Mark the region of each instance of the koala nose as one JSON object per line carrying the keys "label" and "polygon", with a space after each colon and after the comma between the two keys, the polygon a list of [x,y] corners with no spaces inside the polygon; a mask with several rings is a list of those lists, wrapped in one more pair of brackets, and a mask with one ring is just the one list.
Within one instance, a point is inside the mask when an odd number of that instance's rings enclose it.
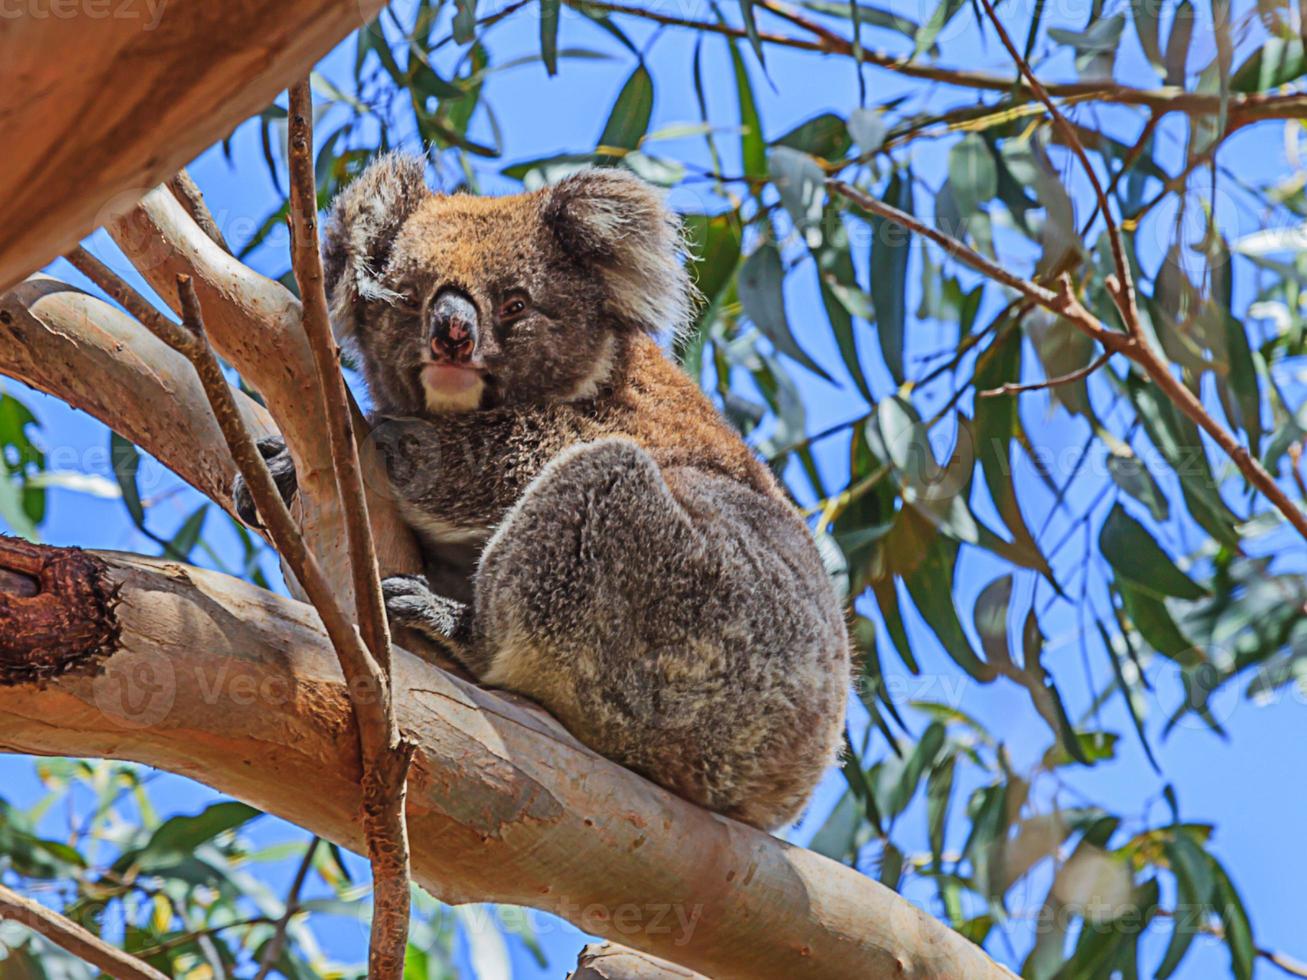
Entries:
{"label": "koala nose", "polygon": [[439,360],[461,362],[469,361],[475,351],[478,338],[478,316],[476,308],[468,296],[456,290],[446,289],[437,296],[431,312],[431,347],[433,355]]}

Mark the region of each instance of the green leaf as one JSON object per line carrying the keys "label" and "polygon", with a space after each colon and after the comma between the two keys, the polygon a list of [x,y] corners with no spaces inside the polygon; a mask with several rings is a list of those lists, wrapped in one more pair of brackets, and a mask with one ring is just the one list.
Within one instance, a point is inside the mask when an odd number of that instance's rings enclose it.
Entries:
{"label": "green leaf", "polygon": [[1218,541],[1231,548],[1239,547],[1239,536],[1234,527],[1235,519],[1220,496],[1200,437],[1194,423],[1177,411],[1170,402],[1158,393],[1156,387],[1133,372],[1126,377],[1126,389],[1151,441],[1180,479],[1181,488],[1188,510],[1198,524]]}
{"label": "green leaf", "polygon": [[[958,617],[952,594],[953,578],[958,546],[928,528],[921,528],[926,519],[919,516],[914,508],[904,508],[889,544],[892,549],[896,538],[930,542],[917,555],[915,567],[904,573],[902,577],[915,606],[954,662],[975,679],[985,684],[993,679],[996,671],[977,656]],[[900,530],[911,525],[917,525],[905,534],[899,534]]]}
{"label": "green leaf", "polygon": [[927,824],[934,867],[938,869],[942,866],[944,847],[956,765],[956,755],[949,754],[933,767],[927,777],[926,791],[927,811]]}
{"label": "green leaf", "polygon": [[962,8],[965,0],[939,0],[931,16],[925,24],[916,32],[913,59],[917,58],[935,46],[936,40],[943,29]]}
{"label": "green leaf", "polygon": [[937,756],[945,741],[945,729],[940,723],[932,722],[926,729],[902,768],[888,796],[882,811],[892,818],[902,813],[915,794],[923,775],[933,767]]}
{"label": "green leaf", "polygon": [[541,56],[546,68],[547,74],[551,77],[557,74],[559,19],[561,0],[540,0],[540,40]]}
{"label": "green leaf", "polygon": [[953,145],[948,154],[948,172],[954,200],[963,219],[979,210],[980,205],[997,195],[998,179],[994,158],[986,142],[979,135],[969,134]]}
{"label": "green leaf", "polygon": [[773,145],[780,147],[787,147],[828,161],[841,159],[847,154],[852,142],[849,129],[844,120],[833,113],[824,113],[807,120],[777,139]]}
{"label": "green leaf", "polygon": [[477,0],[455,0],[456,11],[452,24],[453,37],[458,44],[469,44],[475,36]]}
{"label": "green leaf", "polygon": [[1158,484],[1140,457],[1127,449],[1120,451],[1108,451],[1107,462],[1109,473],[1114,482],[1129,495],[1147,506],[1154,520],[1164,523],[1169,517],[1169,502]]}
{"label": "green leaf", "polygon": [[840,216],[838,205],[830,201],[823,225],[824,233],[812,237],[820,239],[820,247],[814,250],[821,298],[843,362],[859,393],[869,404],[875,401],[863,372],[853,318],[857,316],[869,321],[874,317],[868,298],[858,285],[848,239],[848,231]]}
{"label": "green leaf", "polygon": [[741,150],[744,175],[748,177],[765,177],[767,173],[766,145],[764,140],[762,126],[747,68],[736,44],[732,40],[730,49],[737,90],[739,121],[741,129]]}
{"label": "green leaf", "polygon": [[1118,579],[1115,585],[1121,596],[1124,608],[1135,628],[1147,643],[1161,654],[1184,666],[1196,666],[1203,662],[1201,652],[1180,630],[1164,603],[1152,593],[1136,588],[1128,582]]}
{"label": "green leaf", "polygon": [[1007,630],[1007,618],[1013,583],[1012,575],[1008,574],[1000,577],[991,582],[981,591],[976,600],[973,615],[975,627],[980,638],[982,650],[990,664],[1011,662]]}
{"label": "green leaf", "polygon": [[692,257],[689,267],[691,279],[702,297],[704,305],[701,315],[700,324],[709,316],[733,278],[740,261],[742,230],[738,216],[733,212],[724,212],[716,215],[688,214],[682,216],[682,223]]}
{"label": "green leaf", "polygon": [[202,504],[189,516],[176,533],[169,544],[169,551],[181,556],[189,557],[199,540],[209,508],[209,504]]}
{"label": "green leaf", "polygon": [[800,348],[792,333],[785,310],[783,287],[784,274],[779,252],[774,244],[766,243],[749,255],[739,273],[738,290],[745,315],[769,339],[779,352],[786,355],[826,380],[831,380],[828,374]]}
{"label": "green leaf", "polygon": [[778,146],[770,153],[770,169],[773,184],[777,189],[783,206],[793,222],[796,230],[812,245],[819,245],[821,237],[819,226],[822,218],[825,195],[825,173],[817,162],[808,154],[787,146]]}
{"label": "green leaf", "polygon": [[807,846],[809,850],[841,863],[849,860],[856,848],[856,842],[863,823],[859,802],[852,792],[846,791],[825,822],[812,837]]}
{"label": "green leaf", "polygon": [[1230,83],[1231,92],[1250,94],[1267,91],[1292,82],[1307,74],[1307,56],[1304,52],[1304,43],[1302,38],[1285,39],[1278,37],[1270,37],[1235,71]]}
{"label": "green leaf", "polygon": [[851,112],[847,125],[848,131],[863,156],[874,153],[882,147],[887,131],[882,112],[866,109],[858,109]]}
{"label": "green leaf", "polygon": [[1202,598],[1208,593],[1180,570],[1147,530],[1118,503],[1111,510],[1100,531],[1099,546],[1104,557],[1113,566],[1119,577],[1127,580],[1140,589],[1159,597],[1166,596],[1190,600]]}
{"label": "green leaf", "polygon": [[144,525],[144,511],[139,492],[137,477],[140,465],[140,456],[136,446],[111,431],[110,436],[110,455],[111,467],[120,489],[123,501],[134,523],[139,527]]}
{"label": "green leaf", "polygon": [[1184,88],[1187,75],[1187,60],[1194,29],[1195,15],[1193,6],[1190,0],[1180,0],[1175,11],[1165,53],[1165,84]]}
{"label": "green leaf", "polygon": [[[1019,429],[1018,400],[1010,397],[976,398],[972,429],[974,436],[974,449],[986,486],[999,514],[1012,536],[1014,546],[1028,557],[1030,565],[1037,568],[1051,580],[1052,574],[1021,512],[1013,479],[1012,448]],[[977,362],[974,374],[974,385],[977,390],[990,390],[1021,379],[1022,336],[1018,330],[999,326],[1000,334]]]}
{"label": "green leaf", "polygon": [[765,58],[756,22],[756,18],[753,6],[753,0],[739,0],[741,14],[750,44],[760,64],[765,67]]}
{"label": "green leaf", "polygon": [[636,148],[640,140],[648,131],[652,114],[654,93],[652,80],[646,68],[641,64],[632,73],[624,85],[612,109],[598,144],[599,148],[610,148],[620,150],[631,150]]}
{"label": "green leaf", "polygon": [[1162,961],[1155,972],[1155,980],[1167,980],[1179,965],[1199,932],[1198,911],[1209,903],[1214,889],[1214,880],[1210,868],[1211,863],[1204,851],[1185,834],[1177,833],[1163,847],[1176,882],[1177,900],[1178,907],[1192,910],[1190,914],[1175,916],[1169,941]]}
{"label": "green leaf", "polygon": [[1160,772],[1160,768],[1152,752],[1143,723],[1132,697],[1130,688],[1126,682],[1123,665],[1108,633],[1101,622],[1095,621],[1103,645],[1108,654],[1118,688],[1126,705],[1141,745],[1150,764],[1155,772]]}
{"label": "green leaf", "polygon": [[1075,60],[1077,71],[1083,80],[1111,80],[1115,60],[1125,23],[1125,14],[1118,13],[1111,16],[1094,19],[1084,31],[1078,32],[1051,27],[1047,33],[1051,40],[1073,47],[1077,53]]}
{"label": "green leaf", "polygon": [[889,9],[868,4],[847,2],[843,0],[801,0],[801,6],[815,12],[857,21],[858,23],[894,31],[903,35],[910,39],[915,39],[920,28],[918,23]]}
{"label": "green leaf", "polygon": [[1257,953],[1253,938],[1251,924],[1241,898],[1223,867],[1212,857],[1211,864],[1216,884],[1216,910],[1224,927],[1225,941],[1230,950],[1232,971],[1237,980],[1251,980]]}
{"label": "green leaf", "polygon": [[[871,271],[870,291],[876,314],[876,328],[883,358],[896,384],[904,382],[904,346],[907,294],[906,280],[912,243],[910,233],[897,224],[874,214],[869,220],[872,236],[870,264]],[[913,209],[911,176],[896,173],[890,177],[882,201],[911,215]]]}
{"label": "green leaf", "polygon": [[138,851],[125,853],[118,863],[124,867],[135,867],[145,872],[168,866],[191,856],[197,848],[223,833],[237,828],[262,814],[257,809],[236,801],[225,801],[213,804],[194,816],[182,815],[171,817],[157,828],[145,846]]}

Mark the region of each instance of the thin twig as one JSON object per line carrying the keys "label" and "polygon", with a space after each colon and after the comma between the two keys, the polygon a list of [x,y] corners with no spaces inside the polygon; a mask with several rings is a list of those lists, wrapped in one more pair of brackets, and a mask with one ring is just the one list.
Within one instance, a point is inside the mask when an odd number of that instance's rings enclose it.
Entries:
{"label": "thin twig", "polygon": [[1292,977],[1307,978],[1307,964],[1298,961],[1282,953],[1268,949],[1258,948],[1256,954]]}
{"label": "thin twig", "polygon": [[983,275],[1012,289],[1038,305],[1064,318],[1102,346],[1107,354],[1119,353],[1138,365],[1184,415],[1205,431],[1231,459],[1251,485],[1261,492],[1302,536],[1307,540],[1307,516],[1289,497],[1274,479],[1237,439],[1210,415],[1196,395],[1171,373],[1170,367],[1143,339],[1107,327],[1080,302],[1065,274],[1058,279],[1056,292],[1019,277],[950,236],[891,206],[841,181],[832,180],[827,183],[831,189],[863,209],[892,221],[905,229],[935,242],[949,254]]}
{"label": "thin twig", "polygon": [[1115,284],[1110,279],[1106,284],[1117,306],[1127,330],[1133,338],[1141,337],[1141,331],[1132,273],[1120,228],[1112,212],[1107,195],[1075,128],[1064,115],[1015,44],[996,12],[992,0],[980,0],[1000,39],[1033,93],[1045,105],[1064,141],[1077,158],[1092,188],[1107,230],[1117,277]]}
{"label": "thin twig", "polygon": [[283,914],[277,920],[274,933],[265,948],[254,980],[265,980],[280,955],[284,945],[290,921],[300,911],[300,895],[321,839],[315,835],[308,844],[294,876],[285,901]]}
{"label": "thin twig", "polygon": [[151,946],[140,949],[134,954],[144,958],[154,956],[223,932],[238,929],[248,929],[256,926],[274,924],[274,920],[267,916],[255,916],[249,918],[197,929],[175,936]]}
{"label": "thin twig", "polygon": [[994,397],[1052,388],[1080,380],[1090,375],[1106,364],[1112,355],[1108,352],[1101,355],[1088,365],[1068,373],[1041,381],[1021,384],[1010,382],[996,388],[983,390],[977,393],[981,397]]}
{"label": "thin twig", "polygon": [[167,980],[167,976],[139,959],[116,948],[82,926],[34,901],[26,898],[0,883],[0,918],[17,922],[35,931],[57,946],[76,956],[117,980]]}
{"label": "thin twig", "polygon": [[346,387],[340,370],[339,351],[330,327],[317,227],[317,203],[313,156],[312,97],[307,78],[289,89],[288,153],[290,176],[290,216],[292,265],[302,300],[302,321],[313,355],[345,523],[358,623],[374,659],[388,672],[390,660],[390,638],[380,585],[378,565]]}
{"label": "thin twig", "polygon": [[1302,470],[1302,458],[1304,454],[1304,446],[1307,442],[1307,438],[1290,444],[1287,451],[1290,461],[1290,473],[1303,499],[1307,502],[1307,483]]}
{"label": "thin twig", "polygon": [[[387,683],[384,688],[390,727],[394,730],[394,714],[390,699],[390,638],[347,389],[339,365],[339,351],[330,329],[317,230],[317,204],[312,141],[312,95],[307,77],[289,90],[288,152],[290,175],[290,221],[292,232],[292,261],[303,304],[303,323],[314,361],[346,531],[357,617],[362,635]],[[369,977],[401,977],[407,945],[410,910],[410,856],[404,808],[406,764],[392,781],[370,781],[365,768],[364,795],[364,821],[373,825],[367,835],[373,873],[374,903],[369,960]]]}
{"label": "thin twig", "polygon": [[[1144,106],[1163,112],[1180,112],[1199,115],[1215,115],[1221,111],[1220,95],[1162,89],[1140,89],[1111,82],[1070,82],[1046,85],[1046,89],[1053,97]],[[965,88],[1008,93],[1014,89],[1012,77],[989,72],[942,67],[863,47],[860,60],[907,77],[924,79]],[[1257,120],[1297,118],[1307,112],[1307,95],[1296,93],[1232,95],[1228,96],[1229,132]],[[582,12],[597,11],[641,18],[659,24],[747,40],[749,32],[729,24],[696,20],[651,9],[603,0],[563,0],[566,6]],[[798,38],[760,30],[757,35],[761,43],[801,50],[857,57],[853,41],[826,32],[838,40]],[[1016,96],[1034,97],[1023,85],[1018,83]]]}
{"label": "thin twig", "polygon": [[220,228],[205,201],[202,192],[186,170],[182,169],[167,181],[168,188],[183,206],[202,231],[218,246],[230,254],[231,250]]}

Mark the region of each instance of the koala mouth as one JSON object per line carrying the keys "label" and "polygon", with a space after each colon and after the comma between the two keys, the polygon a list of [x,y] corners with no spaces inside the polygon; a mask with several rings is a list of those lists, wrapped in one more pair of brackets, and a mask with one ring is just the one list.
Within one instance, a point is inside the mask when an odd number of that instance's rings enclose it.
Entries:
{"label": "koala mouth", "polygon": [[448,411],[468,411],[479,407],[489,379],[483,367],[477,365],[452,363],[447,361],[424,361],[420,375],[427,408],[433,412]]}

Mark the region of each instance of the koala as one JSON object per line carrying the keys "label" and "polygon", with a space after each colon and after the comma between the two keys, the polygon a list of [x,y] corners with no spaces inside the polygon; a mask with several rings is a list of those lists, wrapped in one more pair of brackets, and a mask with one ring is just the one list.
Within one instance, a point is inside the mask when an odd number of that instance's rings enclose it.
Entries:
{"label": "koala", "polygon": [[[504,197],[433,193],[417,156],[382,155],[336,199],[324,232],[324,265],[334,330],[357,353],[373,404],[374,435],[386,458],[390,489],[424,549],[426,575],[385,579],[383,589],[392,626],[417,629],[440,644],[480,681],[536,700],[587,746],[700,805],[770,831],[794,819],[841,744],[850,662],[845,614],[808,529],[773,478],[685,373],[665,355],[658,340],[685,326],[693,308],[678,222],[652,187],[617,169],[585,170],[545,189]],[[274,472],[284,481],[289,457],[272,449]]]}

